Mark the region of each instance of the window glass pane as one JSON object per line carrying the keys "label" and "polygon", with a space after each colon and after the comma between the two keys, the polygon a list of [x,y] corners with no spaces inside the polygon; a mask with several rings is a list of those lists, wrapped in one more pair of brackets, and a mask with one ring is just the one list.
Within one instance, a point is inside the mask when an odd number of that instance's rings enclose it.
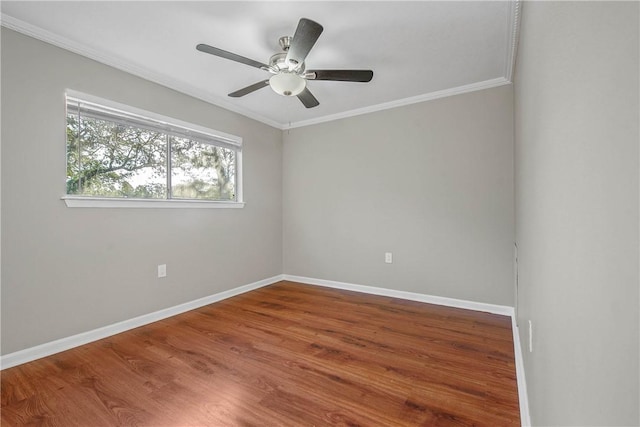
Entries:
{"label": "window glass pane", "polygon": [[161,132],[117,124],[109,121],[92,118],[84,118],[70,113],[67,118],[67,194],[106,197],[167,198],[166,177],[167,152],[166,147],[167,136]]}
{"label": "window glass pane", "polygon": [[67,194],[94,197],[165,199],[193,199],[227,201],[237,201],[236,187],[237,164],[242,143],[241,138],[220,133],[200,126],[178,121],[174,125],[171,118],[145,112],[141,110],[127,111],[128,106],[120,105],[105,106],[75,98],[67,97]]}
{"label": "window glass pane", "polygon": [[185,138],[170,136],[171,144],[171,192],[172,198],[183,199],[204,199],[230,201],[235,199],[235,174],[236,154],[235,150],[195,141]]}

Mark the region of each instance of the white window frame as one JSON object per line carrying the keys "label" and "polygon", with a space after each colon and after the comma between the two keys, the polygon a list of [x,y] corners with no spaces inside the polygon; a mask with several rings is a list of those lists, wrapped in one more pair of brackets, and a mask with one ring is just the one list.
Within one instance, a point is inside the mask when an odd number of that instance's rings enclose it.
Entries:
{"label": "white window frame", "polygon": [[[157,124],[159,130],[165,131],[173,127],[185,131],[204,135],[222,143],[221,146],[232,146],[236,151],[236,177],[234,189],[236,197],[236,201],[222,201],[191,199],[157,199],[80,196],[66,194],[61,197],[67,207],[74,208],[176,208],[240,208],[244,207],[242,187],[242,138],[240,137],[148,111],[73,90],[67,89],[65,95],[65,124],[66,122],[66,105],[69,100],[75,100],[87,104],[105,108],[114,113],[120,113],[126,116],[137,117],[145,121]],[[67,143],[65,136],[65,158]]]}

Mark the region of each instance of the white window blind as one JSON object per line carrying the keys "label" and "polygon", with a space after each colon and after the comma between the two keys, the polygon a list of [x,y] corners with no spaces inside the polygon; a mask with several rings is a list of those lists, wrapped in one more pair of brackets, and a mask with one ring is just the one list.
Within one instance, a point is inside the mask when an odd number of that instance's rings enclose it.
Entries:
{"label": "white window blind", "polygon": [[84,117],[108,121],[126,126],[138,127],[153,131],[161,131],[167,134],[178,137],[193,140],[202,143],[210,144],[238,151],[242,146],[241,140],[234,140],[220,136],[203,132],[187,127],[174,124],[168,121],[164,121],[109,107],[73,97],[67,96],[67,114],[72,114]]}

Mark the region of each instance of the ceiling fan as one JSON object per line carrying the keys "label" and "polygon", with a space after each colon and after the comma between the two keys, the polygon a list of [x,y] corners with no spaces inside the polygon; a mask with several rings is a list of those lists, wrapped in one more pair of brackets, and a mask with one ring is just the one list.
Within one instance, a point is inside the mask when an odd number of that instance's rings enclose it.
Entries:
{"label": "ceiling fan", "polygon": [[299,22],[293,37],[283,36],[278,40],[283,52],[272,55],[268,65],[227,51],[204,44],[196,45],[197,50],[264,70],[274,74],[269,79],[258,82],[229,94],[230,97],[242,97],[264,87],[269,86],[277,93],[284,96],[297,96],[306,108],[312,108],[319,105],[318,101],[309,90],[307,86],[307,80],[320,80],[354,82],[370,82],[373,76],[373,71],[369,70],[306,70],[305,59],[323,31],[323,27],[319,24],[303,17]]}

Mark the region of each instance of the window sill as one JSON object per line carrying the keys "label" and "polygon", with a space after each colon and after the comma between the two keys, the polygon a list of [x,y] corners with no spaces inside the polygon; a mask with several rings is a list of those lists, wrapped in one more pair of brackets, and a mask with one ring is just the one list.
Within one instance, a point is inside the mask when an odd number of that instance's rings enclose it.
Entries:
{"label": "window sill", "polygon": [[85,197],[75,196],[63,196],[61,199],[65,202],[66,206],[72,208],[202,208],[206,209],[225,208],[244,208],[245,202],[221,201],[195,200],[159,199],[114,198]]}

